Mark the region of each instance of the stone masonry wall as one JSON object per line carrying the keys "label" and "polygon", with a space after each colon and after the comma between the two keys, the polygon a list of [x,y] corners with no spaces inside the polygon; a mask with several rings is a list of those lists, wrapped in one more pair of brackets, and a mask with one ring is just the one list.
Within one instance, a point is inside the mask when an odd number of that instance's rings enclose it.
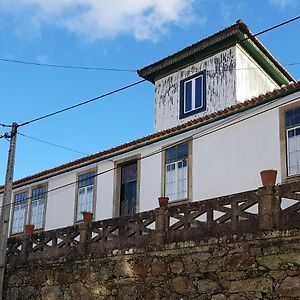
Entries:
{"label": "stone masonry wall", "polygon": [[108,250],[88,256],[84,259],[75,259],[67,256],[45,261],[31,260],[16,266],[8,266],[5,277],[5,300],[23,299],[43,299],[47,300],[66,299],[108,299],[114,300],[141,299],[209,299],[213,300],[276,299],[284,300],[291,299],[300,299],[300,230],[284,231],[272,231],[215,237],[211,237],[200,241],[157,244],[119,250]]}

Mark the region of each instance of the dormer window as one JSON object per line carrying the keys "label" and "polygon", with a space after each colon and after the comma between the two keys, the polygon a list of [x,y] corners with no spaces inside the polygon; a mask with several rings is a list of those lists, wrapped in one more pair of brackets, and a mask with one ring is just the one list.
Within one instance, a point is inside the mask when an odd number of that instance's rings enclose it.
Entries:
{"label": "dormer window", "polygon": [[180,113],[179,115],[180,119],[190,116],[205,110],[206,108],[206,72],[202,71],[181,81],[180,86]]}

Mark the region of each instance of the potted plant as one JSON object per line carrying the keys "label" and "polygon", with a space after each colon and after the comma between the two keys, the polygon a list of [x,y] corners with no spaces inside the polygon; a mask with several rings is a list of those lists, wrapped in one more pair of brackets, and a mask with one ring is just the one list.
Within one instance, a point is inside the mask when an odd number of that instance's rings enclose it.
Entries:
{"label": "potted plant", "polygon": [[276,181],[277,174],[277,170],[269,169],[265,169],[267,170],[262,170],[260,173],[261,179],[263,186],[274,186]]}
{"label": "potted plant", "polygon": [[159,207],[166,207],[168,206],[169,198],[164,196],[162,197],[158,197],[159,205]]}
{"label": "potted plant", "polygon": [[31,224],[25,224],[24,227],[24,233],[30,235],[32,235],[34,231],[35,225]]}
{"label": "potted plant", "polygon": [[93,219],[93,213],[88,211],[83,211],[81,212],[83,216],[83,222],[87,223],[91,223]]}

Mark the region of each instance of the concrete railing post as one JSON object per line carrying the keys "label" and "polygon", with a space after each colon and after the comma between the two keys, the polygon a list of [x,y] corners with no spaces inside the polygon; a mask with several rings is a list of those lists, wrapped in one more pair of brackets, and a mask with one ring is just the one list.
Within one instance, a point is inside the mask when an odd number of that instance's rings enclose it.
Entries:
{"label": "concrete railing post", "polygon": [[29,234],[25,234],[20,238],[22,239],[21,258],[22,261],[26,261],[28,257],[29,251],[31,250],[32,244],[31,239],[31,235]]}
{"label": "concrete railing post", "polygon": [[155,226],[156,236],[155,241],[158,242],[164,242],[166,237],[167,223],[166,208],[164,207],[159,207],[161,208],[156,209],[156,215]]}
{"label": "concrete railing post", "polygon": [[81,223],[80,225],[79,223],[80,238],[79,242],[80,252],[81,254],[85,255],[87,250],[87,246],[90,241],[90,227],[89,223]]}
{"label": "concrete railing post", "polygon": [[258,205],[259,227],[259,229],[264,230],[270,230],[274,229],[278,227],[280,215],[280,201],[279,197],[276,197],[275,188],[274,186],[267,186],[258,189],[259,200]]}

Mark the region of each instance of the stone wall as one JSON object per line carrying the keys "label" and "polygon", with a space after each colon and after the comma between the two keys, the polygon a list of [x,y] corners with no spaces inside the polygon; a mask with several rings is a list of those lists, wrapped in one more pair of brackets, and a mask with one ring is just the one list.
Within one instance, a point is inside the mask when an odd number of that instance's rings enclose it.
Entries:
{"label": "stone wall", "polygon": [[232,235],[205,239],[197,241],[150,245],[143,247],[109,251],[105,253],[98,253],[84,259],[76,260],[67,257],[41,262],[32,260],[17,266],[7,268],[5,279],[5,299],[9,300],[20,299],[82,299],[86,300],[93,299],[197,299],[228,300],[257,299],[300,299],[300,231],[295,229],[287,231],[270,231],[263,233]]}

